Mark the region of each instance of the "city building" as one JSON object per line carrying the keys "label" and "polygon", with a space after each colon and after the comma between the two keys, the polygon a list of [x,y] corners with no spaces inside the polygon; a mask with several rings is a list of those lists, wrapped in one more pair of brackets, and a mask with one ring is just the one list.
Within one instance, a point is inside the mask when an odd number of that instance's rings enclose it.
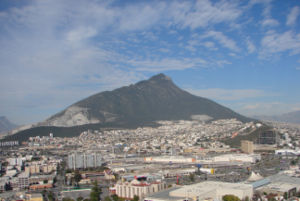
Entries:
{"label": "city building", "polygon": [[268,130],[266,131],[260,132],[258,138],[258,144],[267,144],[272,145],[277,144],[278,140],[279,141],[278,137],[279,138],[278,134],[273,130]]}
{"label": "city building", "polygon": [[22,173],[18,175],[18,189],[25,189],[29,187],[29,174],[24,172],[22,172]]}
{"label": "city building", "polygon": [[215,182],[217,181],[208,181],[190,185],[179,187],[171,188],[163,192],[157,193],[150,196],[145,197],[143,201],[168,201],[172,200],[177,201],[183,201],[196,200],[200,201],[205,200],[221,200],[224,195],[230,194],[234,195],[238,197],[242,200],[247,197],[251,199],[253,195],[253,189],[252,185],[239,183]]}
{"label": "city building", "polygon": [[149,195],[150,194],[164,190],[166,188],[166,184],[163,182],[159,180],[153,181],[147,181],[147,179],[142,177],[137,179],[137,177],[131,181],[120,181],[115,185],[116,193],[119,197],[126,199],[131,199],[136,195],[142,198]]}
{"label": "city building", "polygon": [[41,193],[32,193],[30,194],[26,194],[26,200],[24,201],[43,201],[43,197]]}
{"label": "city building", "polygon": [[300,150],[285,149],[278,149],[280,150],[275,150],[275,154],[278,155],[298,155],[299,157],[300,153]]}
{"label": "city building", "polygon": [[166,163],[195,163],[197,159],[189,157],[175,156],[162,156],[160,157],[148,157],[144,158],[144,161],[147,162]]}
{"label": "city building", "polygon": [[241,143],[241,148],[242,152],[249,154],[252,154],[254,150],[253,142],[252,141],[242,140]]}
{"label": "city building", "polygon": [[261,156],[258,154],[223,154],[225,155],[221,155],[213,157],[213,162],[218,163],[226,163],[233,162],[250,163],[254,163],[260,160],[261,160]]}
{"label": "city building", "polygon": [[83,169],[90,168],[99,167],[102,165],[103,161],[101,155],[98,153],[73,153],[69,155],[68,156],[68,161],[67,159],[68,167],[68,168],[73,169]]}

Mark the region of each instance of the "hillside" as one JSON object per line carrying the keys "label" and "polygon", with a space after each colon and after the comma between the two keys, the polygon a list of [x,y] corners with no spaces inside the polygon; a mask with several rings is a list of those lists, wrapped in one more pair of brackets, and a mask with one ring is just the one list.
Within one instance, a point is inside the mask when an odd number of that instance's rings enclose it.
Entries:
{"label": "hillside", "polygon": [[291,112],[279,115],[267,116],[256,116],[255,118],[267,121],[271,121],[284,122],[289,123],[300,124],[300,111],[293,111],[295,112]]}
{"label": "hillside", "polygon": [[11,130],[17,127],[17,125],[16,125],[11,122],[4,116],[0,116],[0,133],[3,133]]}

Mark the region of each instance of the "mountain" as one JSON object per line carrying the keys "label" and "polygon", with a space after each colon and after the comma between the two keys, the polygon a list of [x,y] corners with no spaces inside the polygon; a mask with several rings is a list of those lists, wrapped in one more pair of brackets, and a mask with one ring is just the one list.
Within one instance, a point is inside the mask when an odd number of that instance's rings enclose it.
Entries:
{"label": "mountain", "polygon": [[158,74],[147,80],[141,81],[133,85],[119,88],[112,91],[101,92],[84,99],[70,106],[64,110],[54,115],[45,121],[38,124],[28,130],[22,131],[16,134],[19,136],[23,135],[30,136],[34,136],[33,132],[39,135],[48,135],[53,129],[57,132],[53,132],[55,136],[65,136],[68,132],[68,136],[79,135],[81,131],[91,128],[107,128],[143,126],[147,124],[156,124],[152,122],[160,120],[175,120],[196,118],[225,119],[235,118],[243,122],[247,122],[252,120],[237,113],[208,99],[193,95],[177,87],[170,78],[162,74]]}
{"label": "mountain", "polygon": [[140,121],[145,122],[161,120],[167,120],[190,119],[192,115],[206,115],[212,117],[213,119],[236,118],[242,121],[248,121],[250,120],[208,99],[195,96],[179,88],[173,83],[171,79],[163,74],[159,74],[145,81],[138,82],[137,84],[124,87],[111,91],[102,92],[89,97],[78,102],[72,105],[63,111],[51,117],[41,124],[45,126],[68,126],[66,127],[88,124],[103,123],[121,121],[135,122]]}
{"label": "mountain", "polygon": [[255,118],[267,121],[274,121],[281,122],[292,123],[299,124],[300,122],[300,109],[299,111],[295,111],[279,115],[267,116],[256,116]]}
{"label": "mountain", "polygon": [[17,127],[18,126],[12,123],[4,116],[0,116],[0,133],[3,133],[11,130]]}

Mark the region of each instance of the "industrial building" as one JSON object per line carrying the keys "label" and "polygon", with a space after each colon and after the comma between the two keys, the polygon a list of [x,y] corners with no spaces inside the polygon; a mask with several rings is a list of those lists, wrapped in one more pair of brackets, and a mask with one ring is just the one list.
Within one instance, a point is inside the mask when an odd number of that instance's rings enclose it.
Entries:
{"label": "industrial building", "polygon": [[144,158],[145,163],[146,162],[150,162],[165,163],[195,163],[196,161],[196,159],[191,157],[174,156],[173,156],[163,156],[159,157],[148,157]]}
{"label": "industrial building", "polygon": [[261,156],[258,154],[223,154],[225,155],[221,155],[213,157],[213,162],[217,163],[224,162],[222,163],[235,162],[250,163],[254,163],[261,160]]}
{"label": "industrial building", "polygon": [[199,200],[197,201],[206,200],[222,200],[223,195],[231,194],[236,196],[240,198],[241,200],[247,197],[252,198],[253,193],[253,189],[252,185],[239,183],[215,182],[217,181],[205,181],[207,182],[196,183],[198,184],[184,186],[180,187],[172,188],[160,193],[154,194],[145,198],[144,197],[144,201],[167,201],[172,200],[176,201],[191,200]]}
{"label": "industrial building", "polygon": [[[285,174],[286,173],[281,172],[281,173],[264,178],[259,177],[261,176],[256,175],[254,176],[258,179],[252,179],[250,178],[254,178],[253,174],[249,177],[248,181],[244,182],[247,184],[251,184],[252,185],[254,190],[260,192],[261,194],[265,193],[270,194],[270,193],[274,194],[278,196],[284,196],[285,192],[287,197],[291,197],[295,195],[300,189],[300,178],[290,176]],[[256,180],[252,183],[251,180]]]}

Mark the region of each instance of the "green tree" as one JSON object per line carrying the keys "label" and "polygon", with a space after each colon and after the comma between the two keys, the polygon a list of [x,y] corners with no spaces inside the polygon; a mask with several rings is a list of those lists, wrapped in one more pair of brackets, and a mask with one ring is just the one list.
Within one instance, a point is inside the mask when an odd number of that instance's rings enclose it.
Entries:
{"label": "green tree", "polygon": [[300,191],[298,191],[296,195],[296,196],[300,198]]}
{"label": "green tree", "polygon": [[119,201],[119,199],[118,195],[115,194],[111,196],[113,200],[114,201]]}
{"label": "green tree", "polygon": [[74,201],[74,200],[68,197],[66,197],[61,200],[63,201]]}
{"label": "green tree", "polygon": [[81,174],[80,174],[79,170],[75,170],[74,176],[74,180],[77,187],[78,186],[80,181],[82,178]]}
{"label": "green tree", "polygon": [[77,198],[76,201],[83,201],[85,199],[81,196]]}
{"label": "green tree", "polygon": [[90,194],[90,200],[93,201],[98,201],[100,200],[100,196],[102,193],[101,187],[100,189],[96,180],[94,183],[94,185]]}
{"label": "green tree", "polygon": [[135,195],[134,196],[133,201],[139,201],[139,196]]}
{"label": "green tree", "polygon": [[50,201],[54,201],[55,200],[55,196],[53,192],[51,191],[49,192],[48,193],[48,200]]}
{"label": "green tree", "polygon": [[230,195],[224,195],[222,198],[223,201],[240,201],[240,200],[237,196],[229,194]]}
{"label": "green tree", "polygon": [[110,197],[108,196],[107,195],[104,199],[104,201],[112,201]]}
{"label": "green tree", "polygon": [[288,194],[289,193],[285,192],[283,197],[285,198],[283,199],[288,199]]}
{"label": "green tree", "polygon": [[272,198],[268,198],[268,201],[276,201],[275,197],[270,197]]}
{"label": "green tree", "polygon": [[193,182],[195,181],[195,174],[191,173],[190,172],[189,177],[190,181]]}

